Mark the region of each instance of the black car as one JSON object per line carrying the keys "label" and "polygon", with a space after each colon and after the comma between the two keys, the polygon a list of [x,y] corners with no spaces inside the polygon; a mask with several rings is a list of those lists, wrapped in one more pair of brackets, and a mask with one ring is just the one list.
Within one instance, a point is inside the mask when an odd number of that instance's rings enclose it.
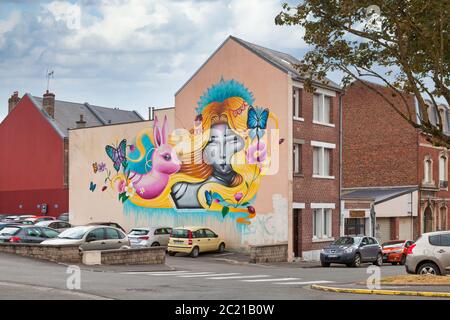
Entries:
{"label": "black car", "polygon": [[42,241],[54,238],[59,234],[59,232],[50,228],[24,225],[16,224],[18,225],[12,225],[6,226],[0,230],[0,242],[19,243],[41,243]]}
{"label": "black car", "polygon": [[329,267],[331,263],[341,264],[345,264],[349,267],[359,267],[364,262],[372,263],[378,266],[381,266],[383,262],[382,248],[375,238],[367,236],[343,236],[333,242],[333,243],[322,249],[320,256],[321,265],[324,267]]}

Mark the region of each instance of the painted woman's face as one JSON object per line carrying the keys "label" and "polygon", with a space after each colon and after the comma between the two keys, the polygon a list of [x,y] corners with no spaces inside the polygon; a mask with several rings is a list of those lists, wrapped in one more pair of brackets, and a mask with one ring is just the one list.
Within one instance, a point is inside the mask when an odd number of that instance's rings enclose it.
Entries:
{"label": "painted woman's face", "polygon": [[213,166],[215,172],[223,175],[232,172],[231,161],[231,157],[237,152],[244,148],[244,141],[242,137],[237,134],[225,124],[218,124],[211,126],[210,139],[203,152],[203,157],[205,162]]}

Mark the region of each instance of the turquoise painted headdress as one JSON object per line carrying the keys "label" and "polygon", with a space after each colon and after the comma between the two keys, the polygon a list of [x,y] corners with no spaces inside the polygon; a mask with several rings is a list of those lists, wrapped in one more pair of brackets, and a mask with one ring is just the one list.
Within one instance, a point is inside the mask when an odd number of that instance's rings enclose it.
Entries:
{"label": "turquoise painted headdress", "polygon": [[222,102],[228,98],[233,97],[240,97],[250,105],[253,105],[254,100],[253,95],[243,84],[237,81],[233,80],[228,80],[226,81],[222,78],[219,83],[213,85],[209,88],[206,91],[200,98],[198,102],[198,108],[196,108],[197,114],[201,114],[204,108],[209,104],[213,102]]}

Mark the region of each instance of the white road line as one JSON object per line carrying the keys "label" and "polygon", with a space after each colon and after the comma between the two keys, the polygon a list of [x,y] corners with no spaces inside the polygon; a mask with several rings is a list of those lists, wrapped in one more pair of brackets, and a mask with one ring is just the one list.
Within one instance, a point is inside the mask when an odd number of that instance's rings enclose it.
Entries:
{"label": "white road line", "polygon": [[319,281],[314,281],[296,282],[285,282],[275,283],[273,284],[290,285],[301,285],[312,284],[329,283],[334,283],[334,281],[317,280]]}
{"label": "white road line", "polygon": [[273,279],[260,279],[246,280],[242,280],[240,281],[247,282],[267,282],[282,281],[286,281],[299,280],[302,278],[275,278]]}
{"label": "white road line", "polygon": [[220,273],[218,274],[207,274],[189,275],[180,275],[177,277],[186,278],[202,277],[219,276],[226,276],[239,275],[242,273],[224,273],[220,274]]}
{"label": "white road line", "polygon": [[159,274],[178,274],[188,272],[186,271],[152,271],[148,272],[124,272],[120,274],[142,275],[146,275]]}
{"label": "white road line", "polygon": [[172,274],[150,274],[148,275],[161,276],[177,276],[194,275],[203,275],[208,276],[206,275],[215,274],[212,272],[184,272],[186,273]]}
{"label": "white road line", "polygon": [[218,280],[237,279],[253,278],[257,278],[268,277],[268,275],[251,275],[247,276],[243,275],[245,276],[235,276],[225,277],[227,276],[221,277],[209,277],[205,279]]}

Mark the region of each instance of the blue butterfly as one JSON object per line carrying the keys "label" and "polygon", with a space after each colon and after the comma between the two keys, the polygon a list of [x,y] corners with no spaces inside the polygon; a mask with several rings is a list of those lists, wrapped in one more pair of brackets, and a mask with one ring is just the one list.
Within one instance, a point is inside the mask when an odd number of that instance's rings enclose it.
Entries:
{"label": "blue butterfly", "polygon": [[247,126],[250,129],[249,134],[252,140],[257,136],[259,140],[265,133],[265,129],[267,128],[267,124],[268,118],[270,111],[266,108],[264,109],[257,107],[250,106],[248,111]]}
{"label": "blue butterfly", "polygon": [[116,148],[112,146],[108,145],[105,148],[107,154],[111,159],[113,161],[113,165],[116,171],[119,171],[121,165],[126,166],[126,148],[127,144],[126,143],[126,139],[123,139],[120,143],[118,147]]}
{"label": "blue butterfly", "polygon": [[96,188],[96,184],[94,184],[91,180],[90,184],[89,189],[91,192],[95,192],[94,191]]}
{"label": "blue butterfly", "polygon": [[212,195],[211,191],[205,191],[205,196],[207,205],[210,207],[212,203],[213,198]]}

